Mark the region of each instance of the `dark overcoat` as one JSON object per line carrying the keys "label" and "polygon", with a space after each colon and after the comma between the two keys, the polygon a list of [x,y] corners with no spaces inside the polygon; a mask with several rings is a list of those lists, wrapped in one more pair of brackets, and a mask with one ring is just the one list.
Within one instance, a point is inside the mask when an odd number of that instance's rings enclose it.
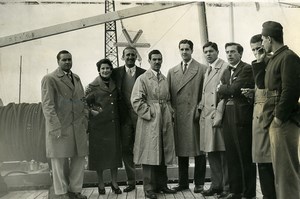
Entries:
{"label": "dark overcoat", "polygon": [[86,96],[86,100],[89,106],[92,110],[94,109],[100,112],[96,115],[90,114],[89,123],[89,170],[106,169],[120,167],[122,166],[121,159],[120,129],[118,108],[117,104],[118,94],[115,84],[111,79],[109,82],[109,87],[107,87],[99,75],[93,82],[88,85],[87,90]]}

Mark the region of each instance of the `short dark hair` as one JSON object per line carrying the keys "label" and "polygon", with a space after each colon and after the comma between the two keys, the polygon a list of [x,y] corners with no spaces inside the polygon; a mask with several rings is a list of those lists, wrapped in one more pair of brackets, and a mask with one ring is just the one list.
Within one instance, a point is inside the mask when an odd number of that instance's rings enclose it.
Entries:
{"label": "short dark hair", "polygon": [[56,59],[57,57],[57,61],[59,61],[61,54],[70,54],[71,56],[71,53],[66,50],[62,50],[57,54]]}
{"label": "short dark hair", "polygon": [[193,49],[193,42],[191,40],[185,39],[180,41],[178,46],[180,50],[180,45],[183,44],[188,44],[190,47],[192,51]]}
{"label": "short dark hair", "polygon": [[263,23],[262,27],[263,27],[262,31],[262,35],[267,37],[268,36],[272,37],[274,40],[282,44],[283,44],[283,28],[281,24],[277,22],[273,21],[267,21]]}
{"label": "short dark hair", "polygon": [[131,46],[128,46],[124,48],[123,52],[122,57],[124,57],[125,50],[127,50],[131,49],[136,51],[137,53],[137,49],[136,48]]}
{"label": "short dark hair", "polygon": [[262,42],[262,34],[257,34],[253,36],[252,36],[250,40],[250,43],[253,43]]}
{"label": "short dark hair", "polygon": [[243,50],[244,50],[242,46],[238,43],[232,42],[227,43],[225,45],[225,49],[229,46],[237,46],[237,49],[238,53],[242,55],[243,54]]}
{"label": "short dark hair", "polygon": [[162,53],[158,50],[153,50],[149,52],[148,55],[148,59],[150,60],[153,54],[160,54],[162,57]]}
{"label": "short dark hair", "polygon": [[105,58],[103,59],[102,59],[96,63],[97,69],[99,73],[102,64],[108,64],[110,66],[111,70],[113,70],[113,66],[110,60]]}
{"label": "short dark hair", "polygon": [[210,47],[210,46],[217,51],[218,51],[218,47],[216,43],[212,42],[208,41],[210,42],[208,42],[205,44],[204,44],[203,48],[203,52],[206,47]]}

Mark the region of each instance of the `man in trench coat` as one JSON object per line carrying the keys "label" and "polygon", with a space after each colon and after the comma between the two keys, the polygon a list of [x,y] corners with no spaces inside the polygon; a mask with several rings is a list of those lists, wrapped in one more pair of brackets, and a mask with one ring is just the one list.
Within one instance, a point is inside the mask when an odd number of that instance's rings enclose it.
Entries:
{"label": "man in trench coat", "polygon": [[[51,159],[51,163],[53,175],[53,181],[54,191],[57,198],[66,199],[86,199],[87,197],[81,194],[84,174],[85,156],[88,155],[87,138],[87,111],[84,105],[84,90],[79,77],[70,70],[72,67],[72,56],[68,51],[64,50],[58,53],[57,60],[59,67],[53,72],[43,77],[41,86],[42,98],[42,107],[45,118],[46,126],[46,156]],[[70,157],[70,163],[68,160]]]}
{"label": "man in trench coat", "polygon": [[206,162],[206,158],[203,152],[200,151],[199,114],[198,107],[201,97],[205,72],[207,67],[199,63],[192,58],[193,48],[193,42],[189,40],[183,40],[179,42],[179,50],[182,58],[182,62],[169,70],[167,78],[169,83],[171,96],[171,104],[175,111],[175,145],[176,155],[178,156],[179,176],[179,185],[173,188],[178,191],[189,189],[188,169],[189,165],[189,157],[195,157],[194,180],[195,185],[194,192],[198,193],[202,192],[205,178]]}
{"label": "man in trench coat", "polygon": [[131,101],[132,105],[138,116],[134,148],[134,162],[137,164],[142,164],[144,189],[145,195],[147,198],[154,199],[158,198],[154,192],[173,193],[177,192],[168,188],[167,184],[168,180],[167,173],[167,165],[175,164],[175,154],[174,137],[172,117],[173,111],[170,102],[170,97],[168,83],[166,77],[161,74],[160,70],[162,62],[162,55],[160,51],[156,50],[152,50],[148,55],[150,66],[152,67],[148,70],[137,79],[132,92]]}
{"label": "man in trench coat", "polygon": [[203,90],[202,97],[199,107],[201,109],[200,122],[200,150],[206,152],[207,152],[210,166],[211,170],[211,185],[209,189],[204,191],[203,195],[207,196],[211,196],[215,194],[219,194],[223,192],[229,192],[228,174],[228,170],[227,163],[225,155],[225,147],[223,135],[223,130],[221,126],[222,119],[224,107],[224,100],[220,100],[217,94],[217,85],[219,84],[221,77],[228,66],[228,63],[218,57],[219,52],[217,44],[213,42],[207,42],[203,47],[203,51],[206,59],[209,65],[209,67],[205,74]]}

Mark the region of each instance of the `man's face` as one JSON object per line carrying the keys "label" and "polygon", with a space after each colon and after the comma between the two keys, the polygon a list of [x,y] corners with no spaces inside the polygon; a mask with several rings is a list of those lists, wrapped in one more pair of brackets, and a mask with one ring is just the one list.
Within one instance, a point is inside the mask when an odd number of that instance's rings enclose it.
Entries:
{"label": "man's face", "polygon": [[266,52],[267,53],[271,53],[272,52],[271,43],[271,38],[267,36],[266,38],[266,36],[262,36],[262,41],[263,39],[262,44]]}
{"label": "man's face", "polygon": [[212,64],[218,57],[218,53],[220,53],[213,48],[214,47],[209,46],[207,47],[205,47],[203,51],[206,59],[208,63]]}
{"label": "man's face", "polygon": [[255,57],[257,57],[258,54],[262,54],[258,52],[263,46],[262,47],[262,42],[257,42],[255,43],[250,43],[250,46]]}
{"label": "man's face", "polygon": [[227,46],[227,48],[225,49],[227,57],[229,64],[231,64],[233,66],[237,64],[241,59],[241,54],[238,52],[237,47],[236,45],[231,45],[233,46]]}
{"label": "man's face", "polygon": [[125,62],[125,65],[130,68],[134,66],[135,64],[136,58],[137,60],[137,55],[136,50],[132,49],[125,49],[125,50],[122,57]]}
{"label": "man's face", "polygon": [[186,62],[187,62],[191,60],[193,51],[190,47],[189,44],[180,44],[179,48],[181,56],[185,63]]}
{"label": "man's face", "polygon": [[151,57],[152,58],[148,60],[150,64],[152,70],[156,71],[157,72],[160,70],[162,62],[162,55],[160,54],[152,54]]}
{"label": "man's face", "polygon": [[60,54],[60,59],[58,60],[58,64],[61,69],[66,72],[69,72],[72,67],[72,58],[71,54]]}

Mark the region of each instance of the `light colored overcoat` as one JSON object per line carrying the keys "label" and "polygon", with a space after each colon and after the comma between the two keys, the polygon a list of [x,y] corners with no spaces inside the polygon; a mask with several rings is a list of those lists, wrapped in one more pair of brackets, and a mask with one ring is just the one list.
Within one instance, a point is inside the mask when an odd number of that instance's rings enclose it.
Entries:
{"label": "light colored overcoat", "polygon": [[175,156],[174,135],[172,117],[173,110],[170,103],[170,97],[167,79],[161,74],[159,81],[150,68],[145,73],[138,77],[132,91],[131,100],[132,105],[138,116],[134,148],[134,161],[136,164],[159,165],[162,159],[164,153],[165,165],[170,165],[175,164]]}
{"label": "light colored overcoat", "polygon": [[[215,117],[223,113],[224,103],[218,99],[217,90],[217,86],[220,82],[221,77],[224,71],[228,65],[224,60],[218,59],[214,67],[208,75],[209,70],[207,70],[205,74],[203,90],[202,95],[202,99],[199,105],[200,110],[201,108],[200,123],[200,150],[205,152],[220,151],[225,151],[225,146],[222,131],[221,125],[221,121],[215,121],[217,120],[221,120],[222,117]],[[216,127],[216,122],[218,124]]]}
{"label": "light colored overcoat", "polygon": [[197,119],[198,105],[201,99],[204,77],[205,72],[207,67],[201,64],[193,59],[185,73],[183,73],[181,63],[174,67],[169,70],[168,75],[168,80],[170,88],[171,98],[171,104],[175,111],[175,141],[176,155],[185,157],[190,156],[197,156],[202,154],[200,151],[200,142],[199,115]]}
{"label": "light colored overcoat", "polygon": [[[83,99],[84,95],[84,90],[79,77],[75,74],[73,74],[74,86],[71,81],[59,67],[53,72],[45,76],[42,80],[41,90],[42,92],[42,107],[45,118],[46,132],[46,156],[50,158],[59,158],[72,157],[77,155],[80,156],[84,156],[88,154],[87,139],[86,128],[87,130],[87,121]],[[55,135],[60,134],[61,132],[61,138],[57,139]]]}

